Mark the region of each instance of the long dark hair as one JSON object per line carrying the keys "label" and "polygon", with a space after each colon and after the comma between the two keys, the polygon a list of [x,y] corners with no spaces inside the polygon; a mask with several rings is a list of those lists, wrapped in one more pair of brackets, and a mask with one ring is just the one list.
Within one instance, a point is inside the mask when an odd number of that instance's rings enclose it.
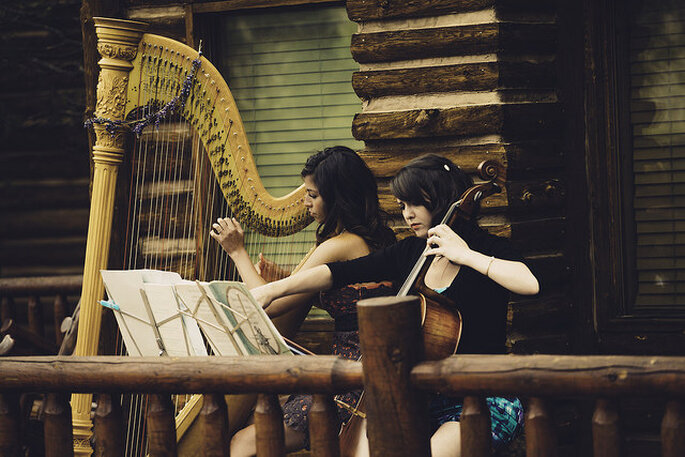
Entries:
{"label": "long dark hair", "polygon": [[397,199],[416,205],[425,206],[431,213],[433,217],[432,224],[436,225],[441,221],[450,205],[474,184],[472,179],[450,160],[436,154],[426,154],[411,161],[398,172],[391,182],[391,191]]}
{"label": "long dark hair", "polygon": [[332,146],[325,149],[309,157],[301,173],[301,177],[311,176],[325,204],[326,212],[325,220],[317,226],[316,237],[318,244],[346,230],[362,237],[372,249],[379,249],[395,241],[394,233],[387,227],[384,216],[380,210],[377,192],[377,186],[374,176],[363,160],[352,149],[342,146]]}

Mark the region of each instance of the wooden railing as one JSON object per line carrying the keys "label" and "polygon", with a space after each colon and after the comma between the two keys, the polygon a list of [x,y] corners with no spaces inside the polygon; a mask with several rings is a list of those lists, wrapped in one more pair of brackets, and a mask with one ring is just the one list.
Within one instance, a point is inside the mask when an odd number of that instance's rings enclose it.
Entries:
{"label": "wooden railing", "polygon": [[[65,331],[62,327],[65,318],[70,315],[75,306],[68,302],[69,297],[79,296],[83,277],[79,275],[63,276],[12,278],[0,278],[0,342],[0,355],[11,351],[17,342],[29,348],[29,352],[39,354],[55,354],[62,343],[63,337]],[[45,312],[41,299],[51,300],[52,309],[47,312],[51,315],[52,331],[47,332],[44,318]],[[16,309],[16,304],[19,300],[26,308],[25,312]],[[25,319],[20,322],[20,315]]]}
{"label": "wooden railing", "polygon": [[113,395],[124,392],[152,393],[148,411],[149,454],[154,457],[175,455],[175,434],[170,394],[182,392],[206,393],[201,418],[206,436],[218,438],[206,441],[203,456],[228,456],[227,418],[223,393],[260,393],[255,413],[259,457],[284,456],[282,414],[277,395],[281,393],[313,392],[315,401],[309,416],[313,456],[339,456],[333,394],[361,388],[365,388],[369,442],[372,456],[430,456],[426,392],[436,391],[465,397],[461,420],[462,456],[483,457],[491,454],[489,412],[485,405],[485,395],[516,395],[526,399],[526,452],[528,456],[556,456],[557,448],[553,423],[547,409],[548,398],[573,396],[597,398],[592,424],[594,457],[622,456],[616,399],[628,396],[668,398],[662,424],[662,456],[667,457],[685,456],[685,415],[681,406],[685,391],[685,357],[459,355],[436,361],[422,361],[418,301],[408,297],[365,300],[359,304],[360,339],[365,356],[361,363],[328,356],[288,356],[177,358],[77,357],[10,357],[0,359],[0,456],[18,455],[16,393],[28,391],[49,392],[45,415],[46,457],[71,455],[71,417],[67,394],[74,392],[98,392],[95,415],[96,453],[121,456],[122,422]]}

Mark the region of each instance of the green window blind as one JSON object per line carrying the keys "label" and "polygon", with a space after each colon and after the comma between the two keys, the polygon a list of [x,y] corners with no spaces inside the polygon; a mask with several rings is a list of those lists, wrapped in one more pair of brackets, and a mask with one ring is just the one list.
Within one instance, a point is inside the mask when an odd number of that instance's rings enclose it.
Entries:
{"label": "green window blind", "polygon": [[[285,195],[301,184],[300,172],[308,156],[328,146],[343,145],[359,150],[362,144],[353,139],[351,129],[353,115],[361,110],[360,101],[352,89],[351,76],[359,68],[351,57],[350,46],[351,35],[356,31],[356,25],[349,20],[344,6],[318,6],[314,7],[278,8],[239,14],[226,14],[221,20],[217,64],[226,79],[238,106],[263,183],[273,196]],[[315,227],[313,223],[305,232],[306,241],[297,249],[302,256],[313,243]]]}
{"label": "green window blind", "polygon": [[636,264],[638,285],[636,305],[645,307],[664,306],[668,307],[685,305],[685,4],[674,1],[657,1],[644,4],[632,14],[630,48],[631,90],[630,108],[633,137],[634,220],[637,244],[636,251]]}

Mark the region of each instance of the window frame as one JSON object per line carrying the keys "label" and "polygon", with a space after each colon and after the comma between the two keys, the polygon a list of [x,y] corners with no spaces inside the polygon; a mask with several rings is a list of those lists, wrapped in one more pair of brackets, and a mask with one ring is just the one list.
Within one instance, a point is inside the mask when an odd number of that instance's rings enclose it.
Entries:
{"label": "window frame", "polygon": [[[595,330],[601,348],[631,348],[631,343],[639,342],[647,350],[656,353],[683,352],[685,340],[685,311],[666,306],[636,307],[636,239],[632,214],[633,196],[632,131],[630,123],[630,92],[628,8],[618,0],[586,0],[585,59],[585,155],[587,178],[587,215],[590,229],[589,252],[592,283],[592,307]],[[664,346],[664,336],[675,344],[669,342]]]}

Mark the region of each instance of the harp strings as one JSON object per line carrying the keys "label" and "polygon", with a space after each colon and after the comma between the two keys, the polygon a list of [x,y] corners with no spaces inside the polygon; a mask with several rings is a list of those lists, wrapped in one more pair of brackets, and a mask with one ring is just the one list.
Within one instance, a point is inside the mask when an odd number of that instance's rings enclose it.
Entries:
{"label": "harp strings", "polygon": [[[146,268],[176,271],[186,279],[239,279],[236,269],[228,256],[209,235],[212,223],[219,217],[232,217],[236,213],[229,206],[215,177],[206,152],[193,126],[197,126],[200,113],[197,108],[199,96],[206,102],[207,96],[197,82],[192,86],[184,116],[180,111],[157,127],[149,126],[133,144],[129,170],[130,180],[123,264],[126,269]],[[167,100],[178,94],[188,68],[188,57],[165,55],[161,47],[152,49],[145,47],[143,51],[140,79],[129,83],[137,85],[138,109],[133,115],[138,117],[155,111]],[[306,234],[301,232],[275,239],[247,228],[246,221],[240,221],[245,231],[245,247],[255,261],[259,252],[291,271],[298,261],[295,254],[305,241]],[[145,413],[148,397],[139,395],[122,398],[128,409],[126,456],[142,456],[146,454]],[[248,192],[251,185],[242,173],[235,172],[236,187],[246,195],[251,195],[249,204],[256,205],[264,204],[259,196]],[[298,208],[292,205],[282,209],[270,209],[274,219],[284,222],[297,214]],[[228,138],[235,126],[232,117],[239,115],[226,110],[218,115],[229,134],[224,139],[224,147],[228,149]],[[236,157],[231,168],[235,171],[241,166],[247,151],[239,148],[231,153]],[[211,93],[211,85],[204,84],[210,87],[208,110],[215,108],[221,95],[217,90]],[[186,398],[176,396],[177,410],[185,404]],[[123,344],[119,343],[118,353],[126,353]],[[278,224],[277,236],[286,224]],[[164,59],[170,60],[172,64],[161,64]]]}

